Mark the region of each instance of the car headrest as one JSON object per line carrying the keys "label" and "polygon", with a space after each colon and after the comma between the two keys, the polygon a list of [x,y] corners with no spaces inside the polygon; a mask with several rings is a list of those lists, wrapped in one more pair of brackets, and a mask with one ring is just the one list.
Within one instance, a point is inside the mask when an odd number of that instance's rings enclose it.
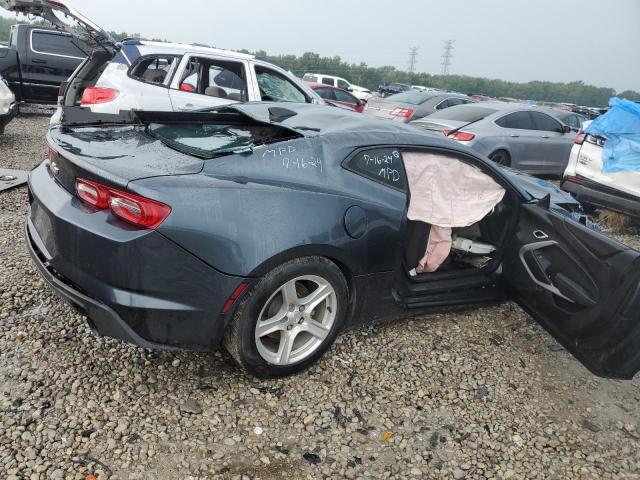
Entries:
{"label": "car headrest", "polygon": [[146,72],[145,72],[144,76],[146,81],[154,83],[163,83],[166,77],[167,74],[168,73],[162,70],[150,70]]}
{"label": "car headrest", "polygon": [[238,102],[242,101],[242,97],[241,93],[239,93],[233,92],[235,93],[231,93],[227,94],[227,98],[231,100],[238,101]]}
{"label": "car headrest", "polygon": [[205,89],[205,95],[214,97],[223,98],[227,98],[228,96],[225,90],[219,87],[215,86],[210,86]]}

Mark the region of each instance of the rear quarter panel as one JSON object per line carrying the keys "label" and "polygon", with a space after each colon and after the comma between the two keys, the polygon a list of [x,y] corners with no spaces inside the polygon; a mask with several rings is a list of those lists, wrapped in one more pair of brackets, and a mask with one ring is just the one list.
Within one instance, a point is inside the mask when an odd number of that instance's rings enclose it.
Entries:
{"label": "rear quarter panel", "polygon": [[100,77],[96,85],[100,87],[114,88],[119,92],[117,98],[111,102],[93,105],[90,107],[93,112],[102,113],[118,114],[122,110],[172,111],[172,106],[169,95],[169,88],[159,85],[154,85],[136,80],[128,76],[129,65],[117,62],[111,62]]}
{"label": "rear quarter panel", "polygon": [[[348,139],[349,135],[329,136],[318,139],[301,139],[256,149],[252,154],[228,156],[207,161],[202,174],[141,180],[130,183],[130,189],[172,205],[172,213],[158,230],[220,271],[245,276],[259,276],[288,259],[309,255],[323,255],[338,261],[348,268],[353,275],[392,271],[401,245],[399,234],[406,207],[406,194],[382,185],[343,169],[340,164],[356,147]],[[351,238],[345,228],[345,212],[355,205],[366,213],[367,231],[359,238]]]}

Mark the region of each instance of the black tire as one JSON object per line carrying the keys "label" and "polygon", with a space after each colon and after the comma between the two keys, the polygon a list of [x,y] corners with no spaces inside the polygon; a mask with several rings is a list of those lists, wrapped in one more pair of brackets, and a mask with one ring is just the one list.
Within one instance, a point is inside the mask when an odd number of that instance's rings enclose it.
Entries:
{"label": "black tire", "polygon": [[489,159],[503,166],[510,167],[511,165],[511,160],[510,156],[508,152],[504,150],[498,150],[489,155]]}
{"label": "black tire", "polygon": [[[322,257],[302,257],[282,264],[264,276],[251,290],[238,307],[224,337],[223,344],[230,354],[246,372],[257,377],[268,378],[282,377],[300,372],[311,366],[331,346],[342,326],[349,310],[349,293],[347,283],[340,269],[331,261]],[[328,334],[309,356],[289,365],[277,365],[266,360],[260,353],[256,344],[256,328],[260,314],[263,309],[284,284],[299,277],[310,275],[320,277],[328,282],[335,292],[335,305],[336,315]]]}

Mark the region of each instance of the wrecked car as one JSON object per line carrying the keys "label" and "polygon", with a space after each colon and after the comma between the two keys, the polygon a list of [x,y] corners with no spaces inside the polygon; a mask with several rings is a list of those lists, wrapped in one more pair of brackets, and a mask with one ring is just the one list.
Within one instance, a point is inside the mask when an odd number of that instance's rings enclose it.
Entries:
{"label": "wrecked car", "polygon": [[[582,225],[562,206],[563,192],[543,195],[545,183],[534,183],[524,189],[515,175],[460,144],[399,123],[383,121],[326,105],[263,103],[236,104],[202,112],[136,112],[120,116],[89,115],[79,107],[66,109],[62,123],[48,133],[50,157],[30,173],[26,235],[31,257],[55,292],[84,314],[95,332],[148,348],[212,351],[222,343],[245,370],[256,376],[277,377],[301,371],[319,359],[342,330],[361,323],[454,307],[494,303],[512,298],[596,375],[630,379],[640,368],[639,328],[640,288],[640,253]],[[459,198],[451,197],[448,180],[461,173],[470,182],[458,182]],[[439,231],[438,244],[434,255],[431,231]],[[423,168],[426,161],[435,171]]]}
{"label": "wrecked car", "polygon": [[611,109],[588,125],[577,135],[563,179],[562,188],[586,206],[593,208],[604,208],[640,219],[640,104],[615,98],[610,101]]}
{"label": "wrecked car", "polygon": [[[320,97],[295,76],[277,66],[248,54],[200,46],[139,40],[115,41],[110,34],[60,0],[0,0],[0,5],[11,11],[38,16],[49,21],[60,30],[75,38],[91,52],[61,87],[60,106],[81,106],[93,112],[116,114],[122,110],[184,111],[246,101],[267,101],[325,103]],[[59,112],[54,117],[52,123],[59,122]],[[69,20],[81,28],[70,26]]]}

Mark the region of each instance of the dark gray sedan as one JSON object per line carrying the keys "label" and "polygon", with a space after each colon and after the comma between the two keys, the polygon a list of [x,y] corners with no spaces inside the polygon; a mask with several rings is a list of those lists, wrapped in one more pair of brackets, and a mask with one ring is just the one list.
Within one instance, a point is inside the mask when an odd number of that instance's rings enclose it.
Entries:
{"label": "dark gray sedan", "polygon": [[519,104],[495,102],[484,102],[480,104],[456,106],[433,114],[426,118],[412,122],[414,126],[428,131],[439,132],[470,147],[500,164],[514,168],[531,174],[561,177],[566,167],[571,149],[575,139],[575,133],[566,125],[550,114],[548,109]]}
{"label": "dark gray sedan", "polygon": [[378,117],[386,118],[404,123],[414,120],[419,119],[438,111],[452,106],[477,102],[473,99],[463,94],[437,91],[424,91],[411,90],[384,98],[371,98],[368,103],[365,109],[365,113]]}

